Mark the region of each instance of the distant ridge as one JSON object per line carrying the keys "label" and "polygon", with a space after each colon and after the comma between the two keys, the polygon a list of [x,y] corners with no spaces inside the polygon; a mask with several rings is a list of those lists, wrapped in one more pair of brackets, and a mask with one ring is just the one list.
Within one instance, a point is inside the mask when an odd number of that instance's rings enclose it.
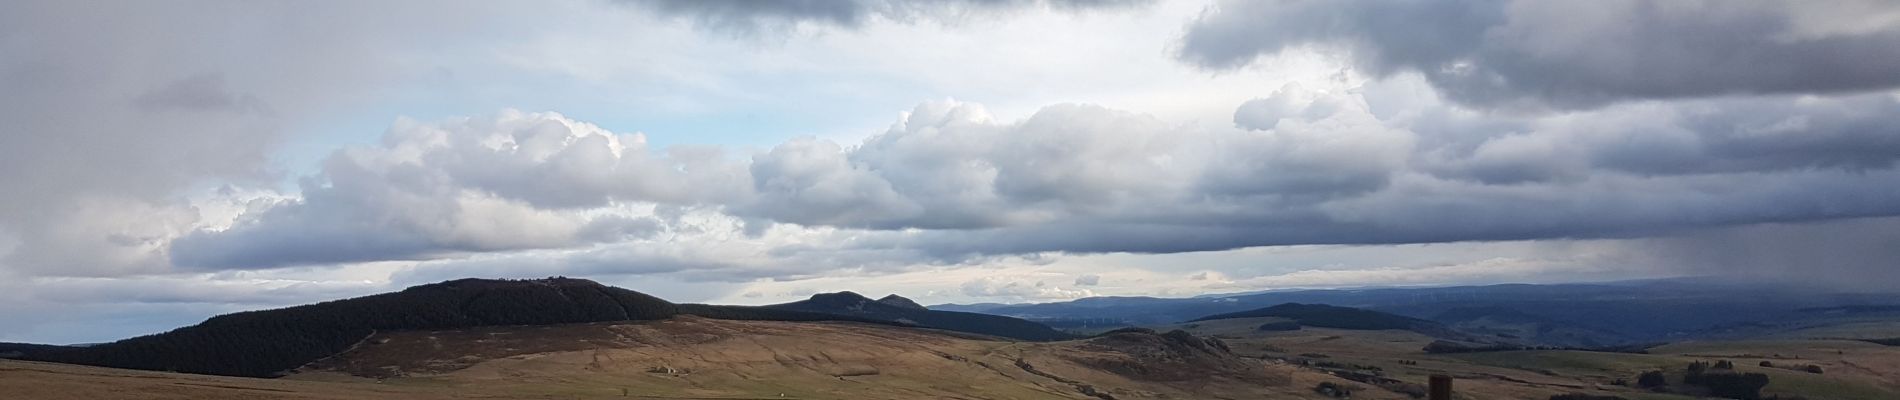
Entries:
{"label": "distant ridge", "polygon": [[1291,319],[1304,326],[1357,330],[1408,330],[1436,337],[1467,337],[1436,322],[1370,310],[1321,304],[1286,303],[1248,311],[1212,315],[1195,319],[1189,322],[1225,319],[1271,317]]}
{"label": "distant ridge", "polygon": [[62,350],[71,348],[67,346],[21,343],[0,342],[0,358],[17,358],[29,355]]}
{"label": "distant ridge", "polygon": [[[1047,341],[1071,339],[1073,336],[1038,323],[1012,317],[974,313],[930,310],[922,307],[907,299],[893,295],[880,300],[873,300],[853,292],[842,292],[817,294],[806,300],[796,302],[765,306],[774,309],[833,314],[886,321],[907,325],[980,334],[1031,341]],[[914,307],[890,304],[893,297]]]}

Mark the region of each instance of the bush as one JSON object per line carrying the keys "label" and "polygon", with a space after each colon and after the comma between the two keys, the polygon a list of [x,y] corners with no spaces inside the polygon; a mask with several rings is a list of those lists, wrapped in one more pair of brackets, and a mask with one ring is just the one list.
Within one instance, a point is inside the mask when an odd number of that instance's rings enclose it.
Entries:
{"label": "bush", "polygon": [[1331,382],[1320,382],[1314,389],[1315,392],[1329,397],[1340,398],[1350,398],[1352,393],[1351,389],[1345,386]]}
{"label": "bush", "polygon": [[1768,361],[1764,360],[1759,363],[1759,366],[1764,367],[1774,367],[1774,364],[1770,361]]}
{"label": "bush", "polygon": [[1639,375],[1637,381],[1637,387],[1642,388],[1657,388],[1667,386],[1668,384],[1662,371],[1647,371]]}
{"label": "bush", "polygon": [[1687,367],[1687,374],[1692,375],[1696,375],[1704,373],[1710,366],[1709,362],[1701,361],[1691,362]]}
{"label": "bush", "polygon": [[1760,390],[1769,383],[1769,378],[1766,374],[1756,373],[1739,374],[1735,373],[1703,373],[1687,375],[1684,380],[1685,383],[1703,386],[1709,388],[1709,394],[1718,397],[1745,400],[1755,400],[1760,399]]}

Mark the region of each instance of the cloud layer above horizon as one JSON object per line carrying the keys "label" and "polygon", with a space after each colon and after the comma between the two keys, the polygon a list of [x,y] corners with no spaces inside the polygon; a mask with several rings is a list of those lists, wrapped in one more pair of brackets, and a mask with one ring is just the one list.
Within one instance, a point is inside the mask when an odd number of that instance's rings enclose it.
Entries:
{"label": "cloud layer above horizon", "polygon": [[[446,11],[416,2],[372,14],[348,4],[246,4],[203,14],[149,5],[98,7],[58,1],[0,5],[0,51],[24,56],[0,63],[7,126],[0,133],[0,315],[30,323],[0,330],[0,339],[56,337],[148,309],[172,316],[136,328],[237,309],[315,301],[458,277],[588,276],[690,301],[775,302],[819,291],[889,288],[926,301],[1030,301],[1102,295],[1185,295],[1266,288],[1594,280],[1717,274],[1855,290],[1892,288],[1900,229],[1900,13],[1892,3],[1419,1],[1168,2],[1116,1],[905,2],[871,0],[770,3],[626,1],[535,8],[497,2],[464,7],[427,30],[404,22]],[[77,316],[54,315],[53,304],[76,304]],[[327,37],[346,18],[359,29]]]}

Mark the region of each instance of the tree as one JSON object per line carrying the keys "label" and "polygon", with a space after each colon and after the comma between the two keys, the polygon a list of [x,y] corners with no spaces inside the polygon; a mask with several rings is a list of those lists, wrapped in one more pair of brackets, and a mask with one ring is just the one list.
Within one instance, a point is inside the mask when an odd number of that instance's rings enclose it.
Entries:
{"label": "tree", "polygon": [[1692,375],[1696,375],[1701,374],[1711,367],[1708,362],[1702,361],[1697,361],[1689,364],[1687,368],[1687,374]]}
{"label": "tree", "polygon": [[1769,383],[1769,378],[1766,374],[1756,373],[1739,374],[1735,373],[1706,373],[1686,376],[1684,380],[1685,383],[1703,386],[1708,388],[1711,395],[1724,398],[1747,400],[1753,400],[1760,399],[1760,390]]}

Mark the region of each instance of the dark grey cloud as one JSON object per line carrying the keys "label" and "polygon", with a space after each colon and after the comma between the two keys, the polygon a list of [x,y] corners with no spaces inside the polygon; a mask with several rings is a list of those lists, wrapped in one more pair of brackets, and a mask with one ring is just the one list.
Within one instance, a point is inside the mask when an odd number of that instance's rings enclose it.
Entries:
{"label": "dark grey cloud", "polygon": [[1152,0],[957,0],[935,1],[869,0],[795,0],[773,1],[716,0],[622,0],[623,3],[649,9],[659,14],[688,19],[703,27],[749,33],[765,31],[783,31],[807,24],[854,28],[876,19],[899,21],[931,20],[950,21],[977,16],[1028,9],[1044,8],[1065,11],[1118,8],[1150,3]]}
{"label": "dark grey cloud", "polygon": [[[1500,184],[1583,179],[1605,172],[1659,176],[1809,170],[1869,171],[1891,169],[1900,158],[1899,99],[1885,93],[1824,98],[1781,96],[1680,101],[1666,105],[1650,104],[1615,106],[1588,113],[1558,116],[1492,117],[1490,134],[1459,138],[1440,138],[1424,145],[1418,168],[1442,177]],[[1459,112],[1441,108],[1434,113]],[[1468,127],[1474,131],[1488,128]]]}
{"label": "dark grey cloud", "polygon": [[1900,266],[1895,265],[1894,260],[1900,259],[1900,218],[1888,217],[1818,222],[1767,224],[1715,229],[1650,240],[1620,242],[1612,251],[1624,253],[1657,269],[1687,275],[1710,276],[1740,281],[1773,282],[1790,285],[1806,285],[1829,290],[1850,291],[1891,292],[1900,282]]}
{"label": "dark grey cloud", "polygon": [[1188,27],[1178,55],[1190,63],[1214,69],[1235,68],[1288,49],[1312,46],[1341,50],[1361,70],[1380,77],[1408,71],[1423,74],[1448,97],[1461,103],[1485,107],[1520,106],[1592,107],[1629,99],[1663,99],[1758,94],[1863,92],[1900,86],[1900,29],[1900,4],[1879,0],[1814,3],[1757,1],[1662,1],[1628,0],[1581,2],[1486,0],[1426,1],[1242,1],[1219,2]]}
{"label": "dark grey cloud", "polygon": [[[1146,180],[1128,187],[1137,197],[1098,196],[1099,203],[1068,203],[1062,218],[968,230],[932,230],[859,242],[866,248],[916,248],[941,259],[1051,251],[1163,253],[1220,250],[1254,246],[1317,244],[1386,244],[1553,239],[1649,237],[1724,226],[1882,217],[1900,213],[1900,173],[1894,169],[1900,156],[1893,115],[1900,115],[1900,101],[1888,93],[1822,98],[1777,96],[1620,105],[1592,111],[1550,115],[1478,115],[1435,99],[1373,109],[1366,94],[1390,89],[1374,87],[1355,93],[1309,93],[1293,87],[1239,108],[1235,122],[1251,132],[1191,132],[1146,126],[1167,134],[1132,136],[1115,127],[1143,127],[1139,124],[1104,124],[1072,138],[1138,143],[1148,136],[1214,146],[1148,146],[1145,153],[1102,159],[1200,161],[1196,163],[1145,165],[1137,168],[1186,169],[1147,176],[1187,177],[1193,186]],[[1013,140],[1036,141],[1040,132],[1004,129]],[[983,164],[981,158],[938,165]],[[852,154],[864,158],[891,156]]]}
{"label": "dark grey cloud", "polygon": [[[1335,94],[1290,87],[1236,109],[1236,129],[1171,124],[1143,115],[1087,105],[1053,105],[1019,121],[998,121],[974,103],[932,102],[919,105],[888,130],[849,147],[816,138],[794,139],[744,160],[682,161],[639,147],[612,147],[604,131],[544,113],[396,128],[384,148],[343,152],[305,190],[305,200],[271,209],[230,230],[199,232],[176,242],[171,253],[179,264],[228,268],[389,259],[426,259],[474,253],[583,246],[702,229],[679,226],[681,210],[719,213],[743,222],[745,235],[757,237],[774,223],[840,228],[831,247],[778,243],[744,266],[817,265],[874,271],[920,264],[966,263],[991,257],[1048,252],[1176,253],[1277,245],[1422,243],[1662,236],[1718,227],[1900,216],[1900,131],[1900,98],[1885,94],[1825,97],[1775,96],[1622,104],[1562,114],[1478,114],[1430,95],[1399,102],[1373,101],[1372,94],[1401,92],[1406,82],[1392,82]],[[584,214],[611,205],[658,203],[653,215],[628,221]],[[768,275],[783,278],[809,270],[788,269]]]}
{"label": "dark grey cloud", "polygon": [[216,112],[237,114],[270,113],[268,105],[254,95],[231,93],[222,75],[204,74],[184,78],[140,95],[134,99],[134,104],[146,111],[175,111]]}

